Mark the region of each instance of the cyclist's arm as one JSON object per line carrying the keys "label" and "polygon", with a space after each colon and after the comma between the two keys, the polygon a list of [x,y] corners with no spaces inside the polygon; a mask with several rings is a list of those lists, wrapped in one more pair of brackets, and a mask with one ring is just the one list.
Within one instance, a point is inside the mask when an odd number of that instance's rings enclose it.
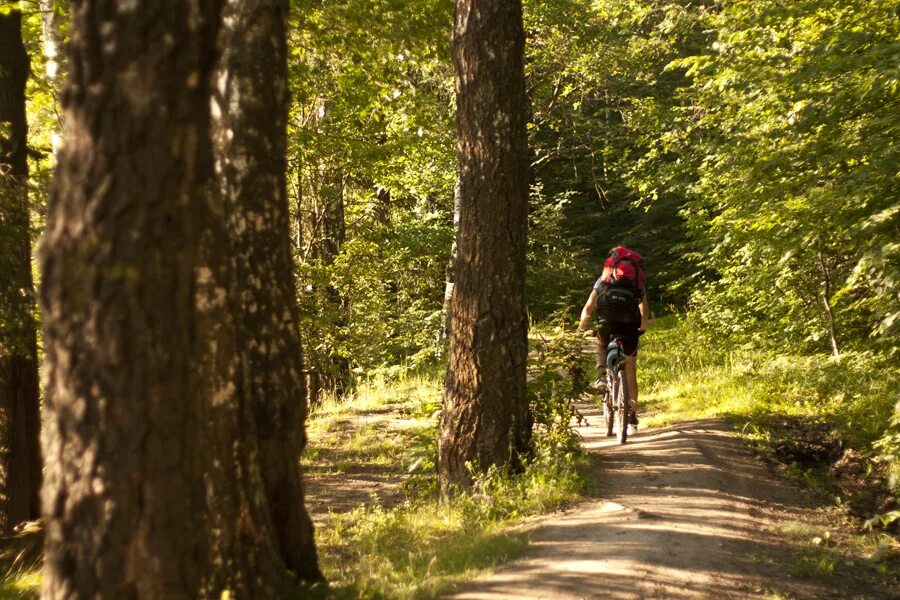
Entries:
{"label": "cyclist's arm", "polygon": [[590,320],[594,313],[596,306],[598,294],[596,290],[592,290],[592,291],[582,311],[580,319],[579,328],[581,330],[587,329]]}
{"label": "cyclist's arm", "polygon": [[648,301],[647,301],[646,292],[642,297],[639,306],[641,317],[641,322],[640,329],[646,331],[649,324],[650,311]]}

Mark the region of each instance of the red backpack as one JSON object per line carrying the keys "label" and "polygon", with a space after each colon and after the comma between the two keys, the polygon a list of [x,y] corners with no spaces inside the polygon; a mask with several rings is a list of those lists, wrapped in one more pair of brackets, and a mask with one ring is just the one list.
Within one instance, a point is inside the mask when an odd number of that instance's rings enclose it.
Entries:
{"label": "red backpack", "polygon": [[636,252],[622,246],[617,246],[610,253],[604,264],[603,270],[597,287],[598,295],[598,304],[601,308],[601,316],[616,322],[632,322],[640,319],[638,304],[643,293],[644,283],[644,273],[642,256]]}

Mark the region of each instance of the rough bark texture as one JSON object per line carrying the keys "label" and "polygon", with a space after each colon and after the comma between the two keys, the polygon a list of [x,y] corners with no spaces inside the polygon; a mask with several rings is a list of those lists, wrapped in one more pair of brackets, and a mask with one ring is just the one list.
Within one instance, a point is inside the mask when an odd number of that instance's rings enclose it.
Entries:
{"label": "rough bark texture", "polygon": [[275,543],[274,558],[304,581],[320,581],[311,523],[304,506],[303,487],[298,460],[305,443],[306,402],[290,239],[290,227],[285,175],[286,167],[288,94],[285,32],[288,4],[286,0],[228,0],[219,44],[222,54],[213,101],[213,127],[217,172],[222,188],[224,214],[228,216],[227,228],[234,245],[231,252],[239,294],[236,310],[246,419],[253,424],[254,446],[247,459],[246,475],[261,477],[263,496],[261,524]]}
{"label": "rough bark texture", "polygon": [[524,297],[528,180],[526,124],[527,107],[523,67],[524,38],[521,7],[519,0],[457,0],[453,44],[453,57],[456,71],[458,146],[460,170],[460,224],[457,242],[456,281],[453,292],[449,367],[445,383],[438,467],[443,489],[472,484],[468,461],[476,472],[483,472],[493,465],[515,465],[530,446],[531,425],[526,395],[527,326]]}
{"label": "rough bark texture", "polygon": [[27,185],[28,173],[26,137],[25,85],[29,74],[29,58],[23,45],[20,12],[14,11],[0,15],[0,535],[6,535],[20,522],[38,518],[40,514],[39,493],[41,483],[39,397],[30,232]]}
{"label": "rough bark texture", "polygon": [[41,297],[45,330],[47,394],[44,419],[45,486],[42,494],[47,530],[43,594],[45,598],[200,598],[208,560],[204,482],[208,461],[205,449],[209,414],[191,363],[196,350],[195,311],[195,274],[198,222],[195,198],[208,194],[209,80],[213,65],[219,6],[215,0],[169,0],[165,2],[122,2],[118,0],[73,0],[64,138],[42,254],[43,279]]}

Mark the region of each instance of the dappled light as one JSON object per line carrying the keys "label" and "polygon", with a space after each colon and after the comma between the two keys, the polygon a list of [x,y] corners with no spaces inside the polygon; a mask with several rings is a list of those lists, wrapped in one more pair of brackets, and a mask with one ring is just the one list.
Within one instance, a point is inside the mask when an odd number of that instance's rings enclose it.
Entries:
{"label": "dappled light", "polygon": [[0,0],[0,599],[160,600],[538,598],[888,598],[900,591],[900,154],[900,26],[896,0],[76,0]]}

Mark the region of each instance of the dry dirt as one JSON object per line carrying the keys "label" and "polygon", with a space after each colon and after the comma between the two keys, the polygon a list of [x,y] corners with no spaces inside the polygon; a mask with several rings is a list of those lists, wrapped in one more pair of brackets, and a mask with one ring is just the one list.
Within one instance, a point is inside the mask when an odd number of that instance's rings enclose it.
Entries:
{"label": "dry dirt", "polygon": [[531,545],[524,556],[451,597],[458,599],[540,599],[601,598],[605,599],[788,598],[900,598],[900,590],[877,589],[863,574],[853,578],[837,577],[820,581],[797,575],[798,541],[785,533],[787,523],[814,523],[822,517],[804,501],[804,493],[787,483],[772,477],[722,420],[695,421],[641,432],[622,445],[604,435],[598,410],[584,406],[589,425],[581,429],[586,448],[597,454],[595,499],[580,504],[564,513],[540,520],[530,533]]}

